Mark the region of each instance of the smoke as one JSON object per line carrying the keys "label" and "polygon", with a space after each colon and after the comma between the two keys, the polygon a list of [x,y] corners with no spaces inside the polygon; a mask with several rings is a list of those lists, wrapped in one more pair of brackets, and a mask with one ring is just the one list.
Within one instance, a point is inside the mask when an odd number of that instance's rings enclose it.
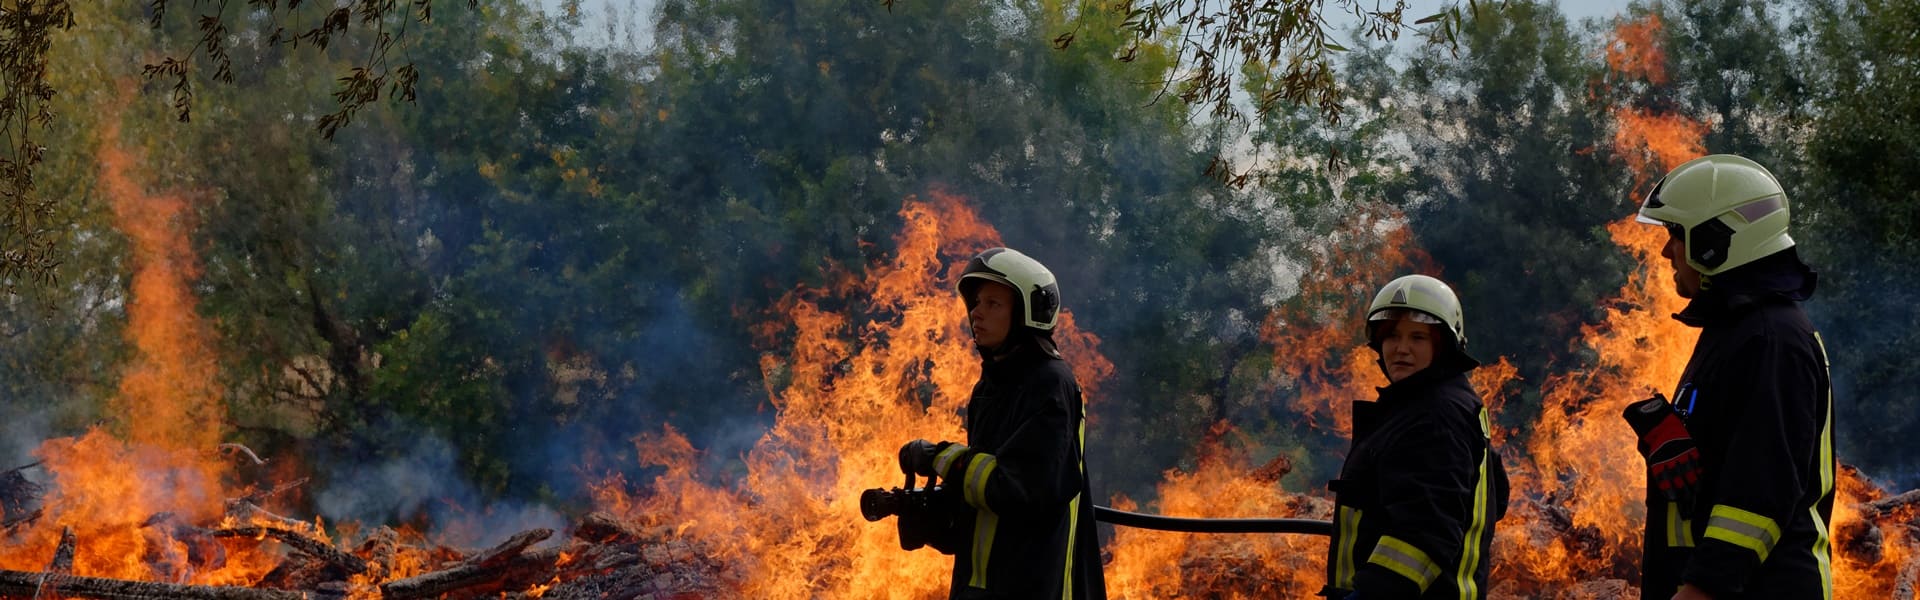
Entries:
{"label": "smoke", "polygon": [[4,424],[0,424],[0,470],[15,468],[35,461],[34,451],[39,447],[42,441],[50,437],[51,426],[50,417],[42,411],[17,411],[12,406],[4,410]]}
{"label": "smoke", "polygon": [[523,530],[540,527],[563,530],[567,524],[557,511],[542,505],[489,501],[477,488],[458,475],[456,448],[436,436],[417,437],[409,449],[387,461],[373,465],[332,466],[329,485],[314,496],[319,513],[337,521],[425,524],[429,535],[440,543],[468,547],[490,545]]}

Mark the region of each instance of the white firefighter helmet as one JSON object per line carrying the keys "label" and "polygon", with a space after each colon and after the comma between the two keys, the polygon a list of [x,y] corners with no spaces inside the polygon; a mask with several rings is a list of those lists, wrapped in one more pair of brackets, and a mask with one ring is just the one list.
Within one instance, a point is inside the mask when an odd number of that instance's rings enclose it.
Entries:
{"label": "white firefighter helmet", "polygon": [[957,288],[971,310],[975,301],[974,289],[982,282],[992,282],[1007,286],[1016,291],[1015,296],[1019,303],[1018,321],[1028,327],[1042,331],[1051,331],[1057,323],[1061,304],[1058,284],[1053,274],[1041,263],[1017,251],[1001,247],[983,251],[968,262],[957,283]]}
{"label": "white firefighter helmet", "polygon": [[1651,190],[1638,212],[1637,220],[1676,229],[1685,243],[1685,260],[1698,272],[1708,275],[1721,273],[1793,246],[1794,242],[1787,233],[1790,210],[1782,186],[1767,169],[1748,159],[1735,155],[1719,154],[1696,158],[1673,169]]}
{"label": "white firefighter helmet", "polygon": [[1406,275],[1390,281],[1376,294],[1367,311],[1367,328],[1369,345],[1378,350],[1381,342],[1375,334],[1374,322],[1405,319],[1442,326],[1452,335],[1457,350],[1464,354],[1467,342],[1461,305],[1454,291],[1442,281],[1426,275]]}

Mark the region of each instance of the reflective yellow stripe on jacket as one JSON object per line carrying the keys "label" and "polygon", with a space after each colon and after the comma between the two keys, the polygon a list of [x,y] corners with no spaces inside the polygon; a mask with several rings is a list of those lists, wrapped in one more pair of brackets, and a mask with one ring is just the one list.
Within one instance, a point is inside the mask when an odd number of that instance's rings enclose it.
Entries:
{"label": "reflective yellow stripe on jacket", "polygon": [[1363,510],[1340,504],[1337,508],[1336,523],[1339,545],[1335,550],[1335,563],[1332,587],[1349,590],[1353,589],[1356,570],[1353,557],[1357,540]]}
{"label": "reflective yellow stripe on jacket", "polygon": [[1705,537],[1730,543],[1752,550],[1763,563],[1781,536],[1780,528],[1773,519],[1739,508],[1724,504],[1713,506],[1708,522]]}
{"label": "reflective yellow stripe on jacket", "polygon": [[965,502],[977,508],[974,528],[973,545],[971,551],[971,574],[968,586],[983,589],[987,587],[987,569],[998,521],[997,514],[987,508],[984,496],[987,478],[997,466],[997,459],[987,454],[977,454],[971,460],[961,483],[964,487]]}
{"label": "reflective yellow stripe on jacket", "polygon": [[[1826,519],[1820,512],[1819,502],[1816,501],[1809,509],[1809,515],[1816,529],[1813,551],[1819,569],[1824,600],[1831,600],[1834,586],[1832,571],[1829,526]],[[1832,385],[1828,385],[1827,408],[1822,426],[1817,459],[1822,494],[1823,498],[1834,493],[1834,461],[1832,435],[1833,413]],[[1821,356],[1822,368],[1828,372],[1830,382],[1830,364],[1822,337],[1816,330],[1814,337]]]}
{"label": "reflective yellow stripe on jacket", "polygon": [[1382,566],[1415,582],[1423,594],[1442,573],[1441,567],[1424,552],[1410,544],[1392,536],[1382,536],[1376,545],[1372,554],[1368,559],[1369,563]]}
{"label": "reflective yellow stripe on jacket", "polygon": [[[1481,541],[1487,534],[1490,489],[1489,472],[1489,462],[1494,459],[1489,443],[1480,461],[1470,524],[1463,537],[1461,558],[1455,577],[1455,586],[1462,600],[1477,600],[1478,594],[1475,574],[1479,568]],[[1490,439],[1490,424],[1487,412],[1483,406],[1479,414],[1483,436]]]}
{"label": "reflective yellow stripe on jacket", "polygon": [[[1063,569],[1062,588],[1062,600],[1071,600],[1073,596],[1073,565],[1076,552],[1078,517],[1078,507],[1083,498],[1077,493],[1068,504],[1068,535]],[[1078,425],[1078,448],[1085,449],[1086,422],[1083,418]],[[1080,456],[1077,466],[1083,481],[1085,477],[1084,451],[1075,453]]]}
{"label": "reflective yellow stripe on jacket", "polygon": [[1683,548],[1691,548],[1695,545],[1691,528],[1691,520],[1681,517],[1678,503],[1668,502],[1665,521],[1666,537],[1666,542],[1669,547]]}

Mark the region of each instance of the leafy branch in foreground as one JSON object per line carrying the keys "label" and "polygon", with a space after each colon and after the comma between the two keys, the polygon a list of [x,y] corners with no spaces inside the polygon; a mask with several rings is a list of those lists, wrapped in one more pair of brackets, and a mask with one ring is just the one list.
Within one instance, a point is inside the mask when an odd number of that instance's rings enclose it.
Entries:
{"label": "leafy branch in foreground", "polygon": [[[419,74],[412,61],[394,62],[389,57],[406,42],[410,24],[431,22],[435,0],[388,0],[356,0],[324,9],[311,27],[289,29],[280,23],[297,19],[304,0],[245,0],[249,9],[265,15],[272,33],[267,37],[267,45],[296,48],[305,43],[324,50],[356,28],[372,31],[366,57],[349,67],[346,74],[336,78],[339,87],[332,93],[337,110],[319,117],[315,127],[325,139],[332,139],[339,128],[350,123],[358,110],[386,95],[405,101],[413,101]],[[181,121],[190,121],[193,95],[190,75],[196,53],[212,64],[214,82],[232,82],[232,60],[224,41],[229,37],[226,12],[231,0],[221,0],[195,19],[200,38],[185,54],[186,59],[164,56],[159,63],[144,65],[145,78],[170,77],[174,79],[174,105]],[[151,0],[152,27],[163,27],[171,0]],[[478,10],[479,0],[467,0],[468,9]]]}
{"label": "leafy branch in foreground", "polygon": [[[1177,69],[1163,82],[1163,90],[1177,90],[1178,98],[1192,106],[1203,106],[1215,119],[1230,120],[1246,118],[1233,103],[1237,72],[1249,64],[1281,69],[1269,88],[1256,94],[1255,110],[1265,117],[1282,103],[1316,105],[1324,118],[1336,124],[1342,116],[1342,93],[1333,74],[1332,55],[1348,49],[1334,41],[1326,18],[1327,0],[1130,0],[1119,7],[1125,14],[1124,28],[1131,37],[1118,59],[1131,62],[1142,46],[1168,35],[1178,53]],[[1391,8],[1364,8],[1360,0],[1337,0],[1338,10],[1353,15],[1363,38],[1386,42],[1395,41],[1403,30],[1415,26],[1430,26],[1423,33],[1430,43],[1452,44],[1465,16],[1457,6],[1404,24],[1406,0],[1396,0]],[[1468,11],[1477,16],[1482,3],[1468,0]]]}
{"label": "leafy branch in foreground", "polygon": [[57,91],[45,80],[48,71],[47,56],[55,30],[71,29],[74,23],[72,8],[66,0],[7,0],[0,3],[0,78],[5,92],[0,97],[0,177],[0,235],[0,281],[9,292],[21,277],[50,282],[58,262],[47,233],[56,227],[51,221],[55,202],[35,193],[34,167],[41,162],[46,150],[34,136],[35,130],[48,128],[55,116],[47,107]]}

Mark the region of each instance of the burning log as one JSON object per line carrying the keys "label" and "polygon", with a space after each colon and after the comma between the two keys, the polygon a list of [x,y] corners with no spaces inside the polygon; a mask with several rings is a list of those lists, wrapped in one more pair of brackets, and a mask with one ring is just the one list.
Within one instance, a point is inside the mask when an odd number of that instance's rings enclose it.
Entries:
{"label": "burning log", "polygon": [[549,580],[561,561],[563,549],[557,547],[524,554],[527,547],[544,540],[552,534],[552,530],[536,529],[518,534],[498,546],[480,553],[452,567],[380,585],[383,598],[394,600],[435,597],[470,588],[503,587],[506,582],[531,578],[527,585],[538,584]]}
{"label": "burning log", "polygon": [[1863,564],[1876,564],[1883,559],[1883,535],[1879,527],[1870,520],[1842,522],[1836,526],[1835,531],[1839,549],[1843,555]]}
{"label": "burning log", "polygon": [[35,462],[0,473],[0,524],[9,531],[19,525],[37,520],[40,514],[39,502],[45,487],[26,478],[23,472],[27,469],[39,466],[41,462]]}
{"label": "burning log", "polygon": [[169,576],[186,567],[216,569],[226,565],[226,550],[207,530],[182,521],[178,516],[170,512],[162,512],[149,517],[140,527],[179,542],[186,547],[186,555],[182,557],[172,551],[172,544],[158,543],[149,545],[149,551],[161,553],[146,557],[148,563],[164,575]]}
{"label": "burning log", "polygon": [[547,539],[554,533],[551,529],[537,528],[516,534],[504,542],[492,548],[470,557],[466,562],[484,567],[490,567],[520,555],[529,547]]}
{"label": "burning log", "polygon": [[1863,513],[1875,518],[1887,516],[1903,508],[1920,504],[1920,490],[1910,490],[1910,491],[1878,500],[1864,503],[1859,506]]}
{"label": "burning log", "polygon": [[223,586],[202,586],[109,579],[54,573],[41,573],[7,570],[0,570],[0,597],[33,597],[38,593],[56,593],[61,596],[87,598],[102,600],[308,600],[308,595],[298,592]]}
{"label": "burning log", "polygon": [[307,522],[287,517],[268,511],[245,499],[235,499],[227,502],[227,515],[232,518],[234,522],[278,527],[287,529],[298,530],[306,529],[312,527]]}
{"label": "burning log", "polygon": [[660,539],[665,528],[658,528],[654,531],[643,531],[632,524],[607,513],[596,511],[585,516],[574,532],[575,537],[595,543],[606,543],[618,541],[632,542]]}
{"label": "burning log", "polygon": [[1916,592],[1920,592],[1920,559],[1908,561],[1896,579],[1893,591],[1892,598],[1917,598]]}
{"label": "burning log", "polygon": [[69,574],[73,571],[76,539],[72,526],[66,526],[63,530],[54,554],[46,570],[47,573]]}
{"label": "burning log", "polygon": [[301,478],[288,483],[279,485],[272,488],[263,490],[257,490],[242,497],[233,499],[227,501],[227,510],[231,513],[239,509],[241,505],[252,506],[252,510],[260,510],[257,504],[267,499],[297,488],[308,482],[309,478]]}
{"label": "burning log", "polygon": [[280,541],[297,550],[340,568],[350,574],[359,574],[367,571],[368,566],[365,560],[337,548],[332,545],[309,537],[296,531],[272,527],[256,526],[216,530],[210,534],[214,537],[241,537],[259,539],[270,537]]}
{"label": "burning log", "polygon": [[389,527],[381,526],[362,543],[356,554],[368,559],[370,577],[377,582],[388,578],[399,550],[399,533]]}

